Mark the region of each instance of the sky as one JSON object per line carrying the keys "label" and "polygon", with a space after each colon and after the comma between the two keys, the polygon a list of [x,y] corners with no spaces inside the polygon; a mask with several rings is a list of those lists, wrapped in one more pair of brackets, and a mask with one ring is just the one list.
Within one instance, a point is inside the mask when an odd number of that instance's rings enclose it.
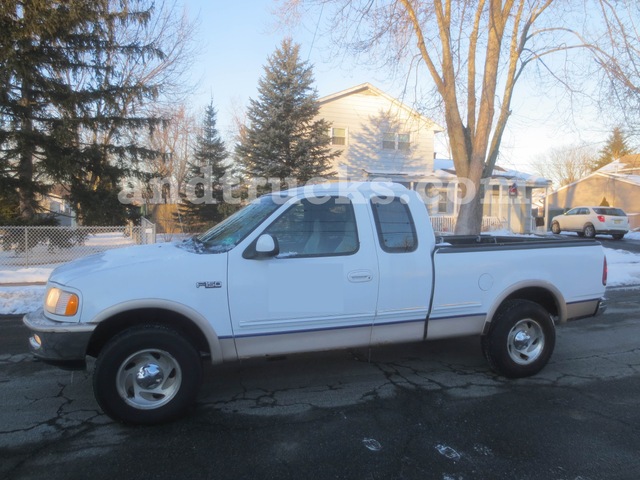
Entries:
{"label": "sky", "polygon": [[[367,82],[397,98],[401,95],[405,78],[391,79],[387,72],[355,65],[349,58],[332,56],[320,34],[324,18],[305,18],[306,26],[286,31],[278,27],[277,19],[273,12],[277,7],[276,0],[244,0],[240,2],[230,2],[219,0],[177,0],[184,8],[189,18],[196,21],[195,35],[197,56],[191,71],[192,81],[198,82],[196,94],[192,98],[192,108],[203,108],[211,99],[218,112],[218,129],[227,141],[231,138],[234,112],[243,111],[250,98],[257,98],[257,84],[268,58],[278,47],[285,36],[290,36],[301,45],[301,56],[312,64],[318,92],[321,97]],[[533,97],[527,85],[521,85],[514,99],[512,116],[502,143],[501,156],[497,164],[506,167],[532,173],[531,161],[555,148],[583,142],[594,145],[597,150],[609,134],[609,127],[602,124],[594,113],[587,112],[571,117],[572,126],[566,124],[567,112],[560,107],[558,96],[551,92]],[[445,133],[436,135],[436,153],[438,158],[450,158]],[[441,120],[434,118],[441,125]]]}

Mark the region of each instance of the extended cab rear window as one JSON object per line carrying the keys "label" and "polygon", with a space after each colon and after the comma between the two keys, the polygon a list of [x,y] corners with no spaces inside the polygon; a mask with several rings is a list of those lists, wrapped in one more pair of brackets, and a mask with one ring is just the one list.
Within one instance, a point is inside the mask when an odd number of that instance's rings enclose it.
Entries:
{"label": "extended cab rear window", "polygon": [[398,197],[374,197],[371,201],[371,205],[375,221],[379,242],[383,251],[391,253],[403,253],[415,251],[418,244],[415,225],[408,207],[404,201]]}

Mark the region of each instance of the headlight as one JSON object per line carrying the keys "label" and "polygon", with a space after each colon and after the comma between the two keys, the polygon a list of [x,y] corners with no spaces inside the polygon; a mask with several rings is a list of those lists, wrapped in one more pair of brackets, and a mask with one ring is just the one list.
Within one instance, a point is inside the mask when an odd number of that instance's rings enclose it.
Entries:
{"label": "headlight", "polygon": [[79,299],[77,295],[73,293],[65,291],[55,287],[52,287],[47,293],[45,301],[45,310],[50,313],[63,316],[72,316],[77,313],[79,305]]}

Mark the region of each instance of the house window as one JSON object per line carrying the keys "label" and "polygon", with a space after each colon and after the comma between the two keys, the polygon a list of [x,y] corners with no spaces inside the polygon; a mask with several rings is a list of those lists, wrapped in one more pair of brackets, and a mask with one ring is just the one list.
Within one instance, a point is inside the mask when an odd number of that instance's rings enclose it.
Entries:
{"label": "house window", "polygon": [[383,149],[393,150],[410,151],[410,134],[406,133],[388,132],[383,133]]}
{"label": "house window", "polygon": [[430,215],[445,214],[448,212],[448,195],[447,188],[439,188],[429,183],[425,191],[425,196],[424,200]]}
{"label": "house window", "polygon": [[399,133],[397,136],[397,149],[399,150],[408,151],[410,148],[410,139],[409,134],[405,133]]}
{"label": "house window", "polygon": [[395,139],[396,135],[395,133],[387,132],[389,133],[384,133],[383,138],[383,149],[388,149],[395,150]]}
{"label": "house window", "polygon": [[334,145],[342,146],[346,145],[346,135],[347,131],[346,128],[331,128],[331,144]]}

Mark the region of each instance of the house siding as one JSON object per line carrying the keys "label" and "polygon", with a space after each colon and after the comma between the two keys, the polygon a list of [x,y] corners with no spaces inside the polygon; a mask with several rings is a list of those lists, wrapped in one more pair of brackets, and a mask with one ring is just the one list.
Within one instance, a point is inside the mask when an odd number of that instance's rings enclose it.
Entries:
{"label": "house siding", "polygon": [[[398,103],[393,102],[381,95],[373,89],[366,87],[358,91],[320,101],[320,111],[318,116],[325,119],[336,128],[345,128],[347,132],[346,145],[333,147],[343,152],[334,161],[333,169],[342,177],[348,177],[352,179],[365,178],[369,176],[364,172],[385,172],[390,174],[427,175],[433,170],[435,124]],[[410,133],[410,147],[409,151],[383,149],[383,137],[386,132]]]}

